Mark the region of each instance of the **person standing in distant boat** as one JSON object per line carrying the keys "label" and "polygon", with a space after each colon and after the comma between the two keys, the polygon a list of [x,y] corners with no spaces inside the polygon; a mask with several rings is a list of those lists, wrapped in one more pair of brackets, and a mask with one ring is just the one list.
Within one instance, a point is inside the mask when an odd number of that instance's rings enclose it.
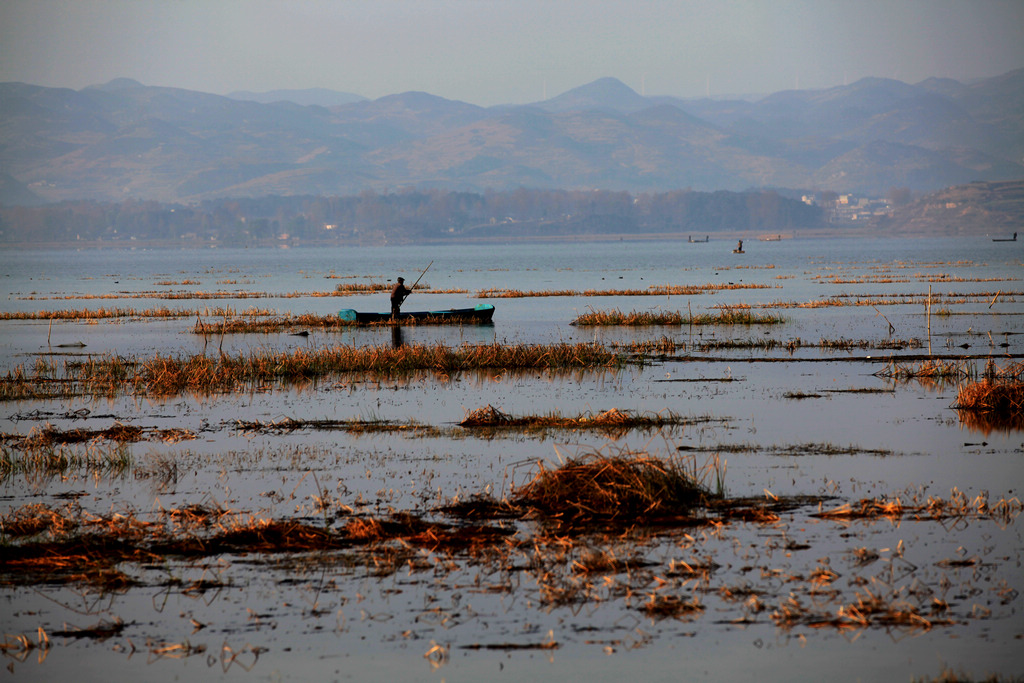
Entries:
{"label": "person standing in distant boat", "polygon": [[397,283],[391,293],[391,313],[392,319],[398,319],[400,312],[400,307],[404,300],[412,291],[404,286],[404,278],[398,276]]}

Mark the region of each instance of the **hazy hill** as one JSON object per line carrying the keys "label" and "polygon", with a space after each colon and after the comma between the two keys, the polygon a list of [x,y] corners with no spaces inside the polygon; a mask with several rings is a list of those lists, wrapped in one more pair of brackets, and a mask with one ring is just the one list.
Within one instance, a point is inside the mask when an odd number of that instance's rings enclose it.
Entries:
{"label": "hazy hill", "polygon": [[976,182],[948,188],[929,194],[895,210],[892,215],[874,220],[872,227],[886,234],[897,235],[985,235],[992,237],[1005,238],[1016,232],[1022,233],[1017,239],[1024,239],[1024,180],[998,183]]}
{"label": "hazy hill", "polygon": [[623,113],[635,112],[652,106],[652,102],[637,93],[616,78],[605,77],[597,80],[589,84],[572,89],[558,96],[535,104],[538,108],[551,112],[581,111],[593,109]]}
{"label": "hazy hill", "polygon": [[416,91],[345,103],[346,94],[326,91],[278,91],[253,97],[243,92],[227,97],[179,89],[146,86],[125,78],[77,91],[11,83],[0,83],[0,169],[10,176],[3,200],[12,203],[74,199],[187,201],[218,197],[305,194],[345,194],[408,187],[481,190],[527,187],[582,189],[602,188],[646,192],[685,188],[705,190],[783,187],[881,196],[896,186],[923,192],[974,180],[999,181],[1024,177],[1024,69],[972,84],[934,78],[915,85],[875,77],[821,91],[784,91],[756,100],[682,100],[663,97],[645,98],[616,79],[603,78],[534,105],[485,108]]}
{"label": "hazy hill", "polygon": [[309,89],[282,89],[263,92],[239,91],[228,93],[227,97],[234,99],[258,102],[267,104],[278,102],[290,102],[304,106],[318,106],[329,107],[349,104],[362,101],[367,99],[359,95],[320,88],[311,88]]}

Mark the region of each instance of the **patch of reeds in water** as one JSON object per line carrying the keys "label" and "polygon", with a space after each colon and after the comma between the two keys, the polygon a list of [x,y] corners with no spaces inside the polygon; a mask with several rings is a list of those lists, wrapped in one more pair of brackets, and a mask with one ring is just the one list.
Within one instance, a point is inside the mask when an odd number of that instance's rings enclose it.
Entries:
{"label": "patch of reeds in water", "polygon": [[667,426],[685,424],[685,420],[671,411],[644,414],[627,410],[623,411],[613,408],[595,415],[563,416],[557,413],[529,416],[512,416],[489,405],[482,408],[469,412],[459,424],[463,427],[476,428],[515,428],[538,429],[550,428],[573,429],[596,429],[614,432],[636,429],[654,429]]}
{"label": "patch of reeds in water", "polygon": [[23,312],[0,312],[0,320],[92,320],[126,318],[177,318],[190,316],[192,312],[164,307],[145,309],[123,308],[100,308],[94,310],[80,309],[66,309],[51,311]]}
{"label": "patch of reeds in water", "polygon": [[916,364],[910,363],[900,363],[893,359],[884,369],[874,373],[876,376],[901,380],[923,379],[935,381],[942,380],[954,380],[969,377],[972,371],[970,365],[963,361],[935,359],[928,359]]}
{"label": "patch of reeds in water", "polygon": [[609,311],[591,311],[576,318],[571,324],[581,326],[651,326],[658,325],[675,326],[698,325],[761,325],[782,324],[786,319],[778,315],[753,313],[747,306],[726,307],[716,313],[684,314],[680,312],[664,311],[634,311],[625,313],[617,309]]}
{"label": "patch of reeds in water", "polygon": [[998,370],[993,363],[989,365],[982,380],[960,384],[953,408],[957,410],[960,420],[964,425],[987,434],[994,430],[1008,431],[1024,429],[1024,363],[1017,362]]}
{"label": "patch of reeds in water", "polygon": [[718,495],[702,483],[711,475],[720,482],[722,474],[716,463],[707,469],[687,468],[682,460],[656,458],[643,453],[624,452],[611,456],[594,453],[570,459],[556,469],[549,469],[540,462],[535,477],[524,485],[513,490],[510,501],[513,506],[531,510],[544,519],[570,522],[612,520],[625,520],[630,524],[688,515],[693,508]]}
{"label": "patch of reeds in water", "polygon": [[348,373],[369,373],[391,376],[423,370],[449,375],[476,370],[593,369],[619,367],[627,362],[625,358],[596,344],[508,345],[496,343],[455,347],[418,345],[358,347],[341,345],[327,348],[301,348],[290,351],[256,350],[236,355],[155,356],[143,359],[106,356],[64,362],[63,377],[53,377],[54,369],[48,366],[45,372],[18,367],[0,380],[0,401],[48,396],[47,388],[55,383],[64,396],[74,391],[84,395],[114,396],[124,393],[139,395],[173,395],[188,391],[202,393],[229,391],[255,383],[312,381],[324,377]]}

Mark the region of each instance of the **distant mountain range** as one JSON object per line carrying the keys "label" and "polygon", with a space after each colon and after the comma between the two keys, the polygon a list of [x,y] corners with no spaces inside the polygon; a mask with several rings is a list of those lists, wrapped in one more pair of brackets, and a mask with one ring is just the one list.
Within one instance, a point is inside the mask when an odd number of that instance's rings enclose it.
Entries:
{"label": "distant mountain range", "polygon": [[276,195],[352,195],[365,190],[392,191],[408,187],[475,191],[531,188],[600,189],[654,192],[685,188],[697,190],[784,188],[882,196],[895,187],[922,192],[975,181],[1000,181],[1024,178],[1024,69],[968,84],[942,78],[914,84],[872,77],[836,88],[779,92],[754,101],[644,97],[614,78],[603,78],[539,103],[485,108],[416,91],[369,100],[350,94],[316,89],[218,95],[141,84],[126,78],[76,91],[17,83],[0,83],[0,201],[11,206],[74,199],[190,202],[213,198]]}

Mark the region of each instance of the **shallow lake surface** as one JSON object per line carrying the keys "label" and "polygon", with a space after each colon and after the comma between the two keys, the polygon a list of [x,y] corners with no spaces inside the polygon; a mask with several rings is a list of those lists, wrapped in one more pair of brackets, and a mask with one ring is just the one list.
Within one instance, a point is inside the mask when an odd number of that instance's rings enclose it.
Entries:
{"label": "shallow lake surface", "polygon": [[[1020,244],[953,238],[932,240],[806,239],[745,242],[745,254],[732,254],[733,242],[626,241],[334,249],[33,250],[0,252],[2,313],[129,309],[113,317],[0,320],[0,373],[115,356],[127,359],[284,353],[348,347],[597,344],[630,360],[617,368],[332,376],[248,386],[230,393],[132,394],[5,400],[0,407],[6,469],[0,488],[0,512],[8,522],[29,504],[115,525],[124,518],[154,523],[189,507],[222,510],[221,526],[275,519],[338,531],[356,520],[417,518],[454,524],[440,507],[484,493],[501,498],[576,455],[641,452],[713,473],[709,486],[772,514],[748,517],[710,514],[693,524],[580,532],[559,542],[538,519],[494,522],[535,543],[439,550],[405,541],[381,550],[171,552],[117,563],[117,582],[56,576],[25,581],[5,562],[0,574],[7,675],[20,680],[178,680],[190,676],[266,680],[620,680],[627,675],[649,680],[901,680],[938,676],[945,666],[977,677],[1024,675],[1020,505],[1024,476],[1024,431],[968,421],[953,406],[965,378],[899,378],[892,369],[937,359],[977,377],[990,361],[1004,369],[1024,359],[1024,255]],[[495,304],[493,325],[374,327],[217,335],[196,334],[197,320],[213,323],[252,308],[254,318],[389,309],[387,290],[346,295],[335,288],[415,280],[430,266],[403,309],[424,311]],[[511,416],[595,416],[610,410],[674,417],[658,429],[471,429],[458,425],[470,412],[489,406]],[[582,326],[570,323],[590,311],[713,313],[729,308],[782,316],[782,322],[746,325]],[[101,438],[56,448],[71,460],[64,468],[32,468],[18,442],[41,431],[104,430],[115,425],[139,427],[147,437],[119,445]],[[867,500],[898,502],[908,511],[861,518],[819,515]],[[958,516],[909,511],[930,501],[963,502]],[[649,287],[711,286],[697,295],[647,294]],[[145,313],[163,306],[181,315],[158,317]],[[120,464],[94,464],[116,450]],[[618,561],[595,569],[594,557]]]}

